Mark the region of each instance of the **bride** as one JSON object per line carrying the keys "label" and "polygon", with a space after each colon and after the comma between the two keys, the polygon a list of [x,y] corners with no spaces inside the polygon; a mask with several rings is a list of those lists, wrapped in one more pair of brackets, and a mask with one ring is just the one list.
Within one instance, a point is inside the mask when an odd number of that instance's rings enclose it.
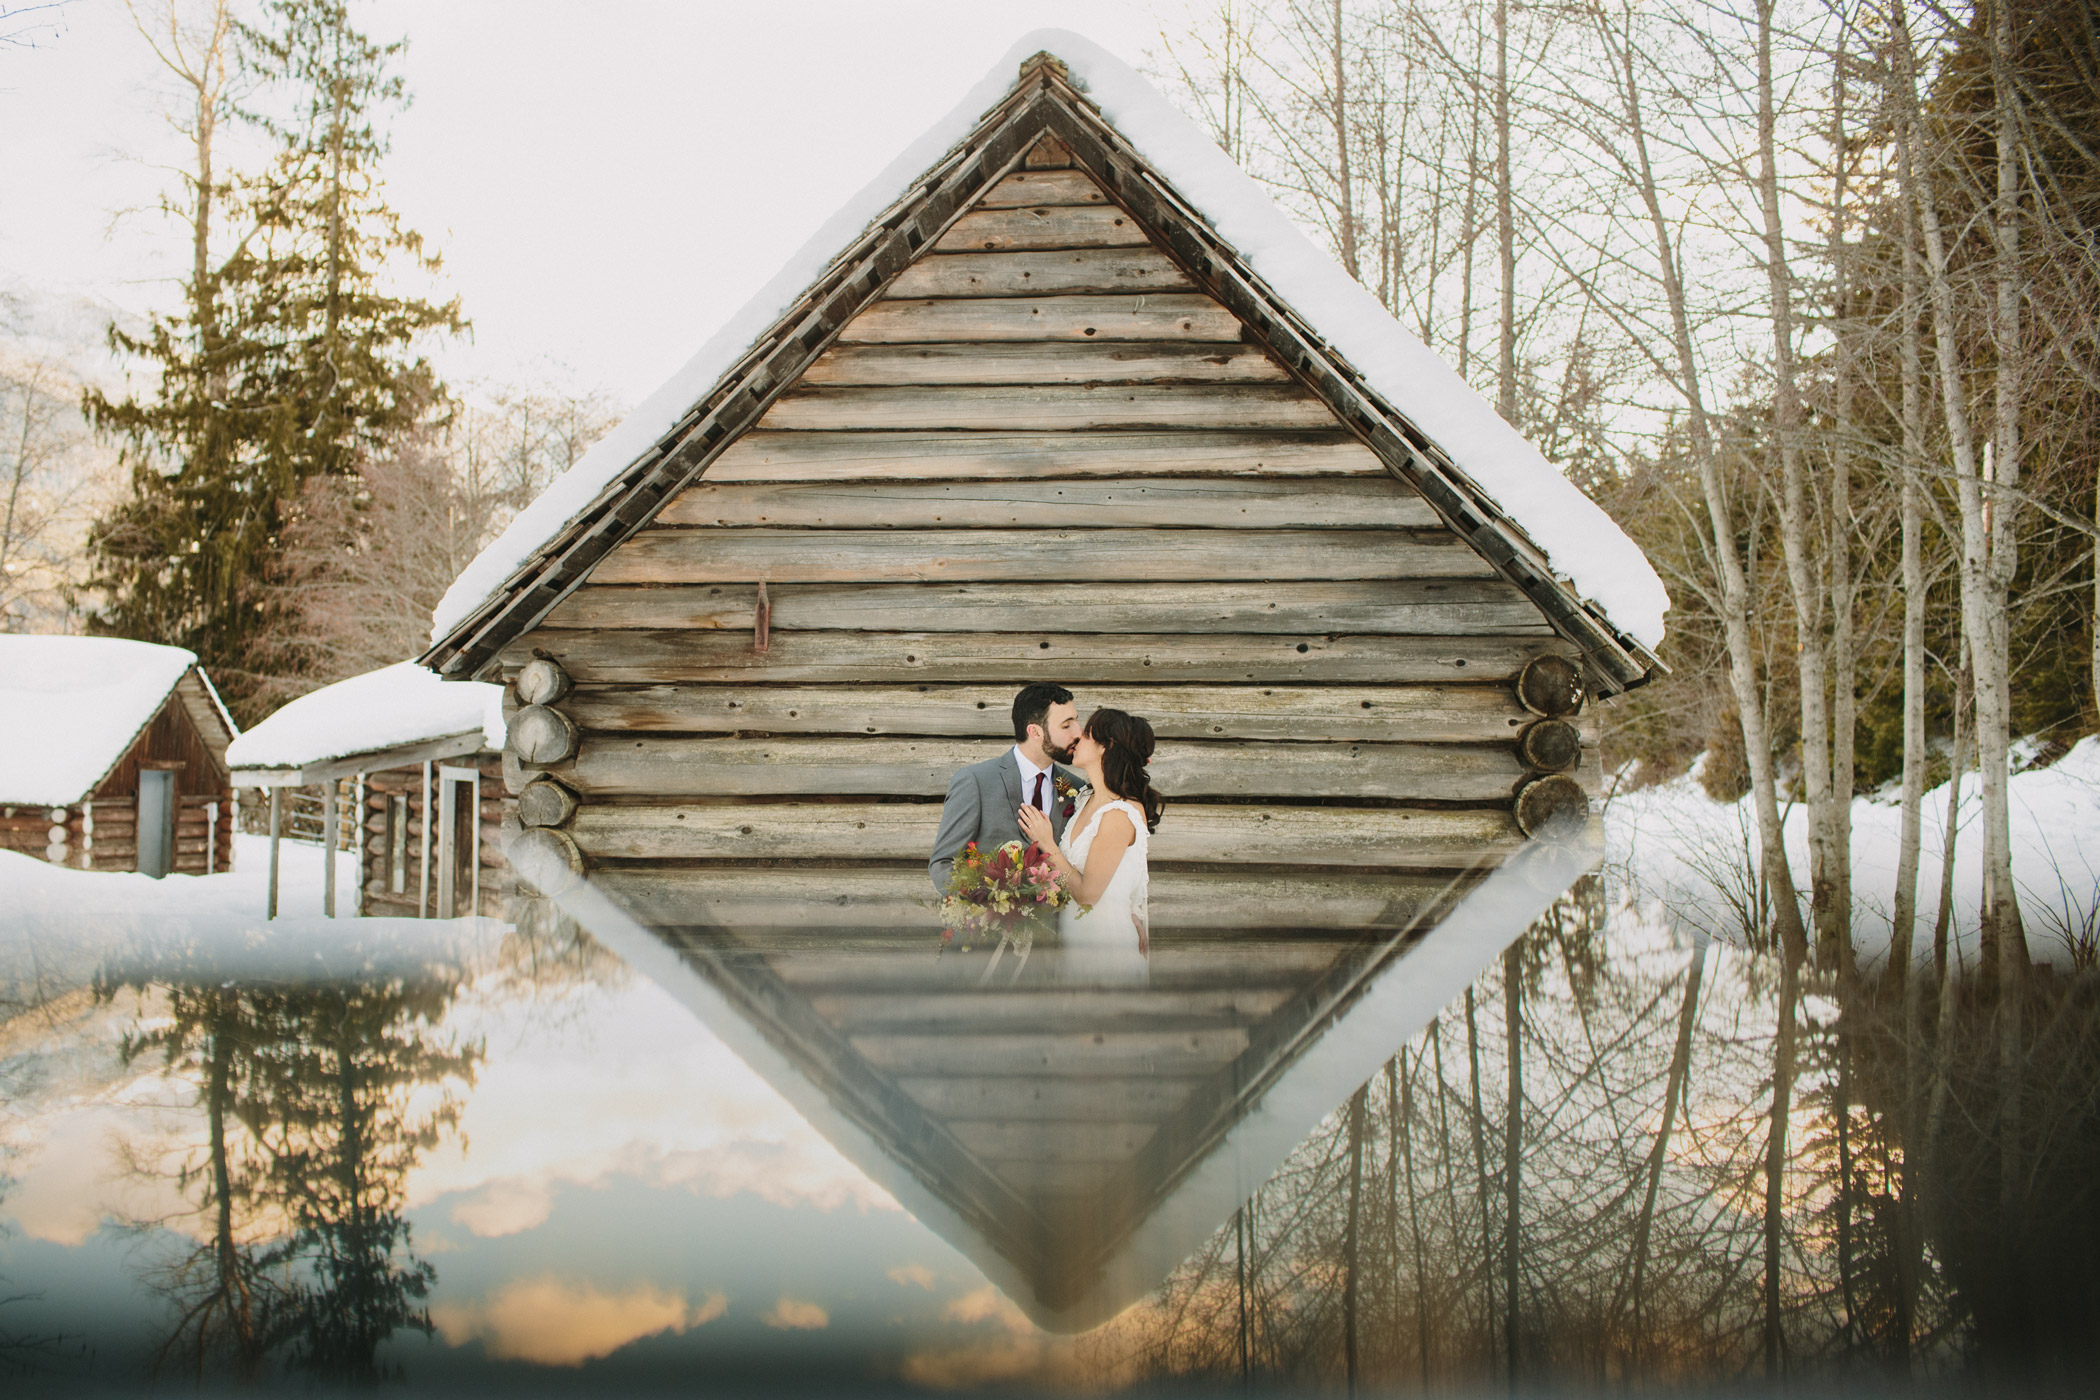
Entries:
{"label": "bride", "polygon": [[1071,764],[1086,775],[1090,786],[1085,806],[1068,821],[1062,846],[1055,841],[1048,816],[1033,806],[1023,805],[1018,814],[1024,836],[1044,852],[1074,900],[1060,912],[1059,934],[1064,969],[1087,981],[1143,981],[1147,974],[1148,843],[1164,809],[1161,797],[1149,784],[1146,767],[1156,745],[1153,730],[1144,719],[1106,707],[1093,712],[1075,745]]}

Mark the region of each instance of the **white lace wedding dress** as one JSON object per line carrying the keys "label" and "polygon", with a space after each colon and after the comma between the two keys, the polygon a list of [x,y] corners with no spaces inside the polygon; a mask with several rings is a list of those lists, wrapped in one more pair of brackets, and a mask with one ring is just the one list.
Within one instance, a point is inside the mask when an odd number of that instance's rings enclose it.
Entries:
{"label": "white lace wedding dress", "polygon": [[1082,914],[1075,904],[1062,908],[1059,921],[1060,966],[1067,979],[1089,982],[1142,983],[1149,979],[1147,922],[1149,893],[1148,854],[1149,835],[1141,806],[1131,800],[1121,799],[1102,804],[1081,828],[1069,829],[1060,845],[1068,861],[1083,873],[1101,819],[1111,810],[1120,810],[1134,826],[1134,841],[1124,852],[1106,889],[1088,911]]}

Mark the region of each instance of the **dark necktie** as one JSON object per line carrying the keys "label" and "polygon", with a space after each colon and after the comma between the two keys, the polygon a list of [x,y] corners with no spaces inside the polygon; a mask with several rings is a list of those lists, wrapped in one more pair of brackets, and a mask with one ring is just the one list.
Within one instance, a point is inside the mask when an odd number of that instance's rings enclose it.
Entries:
{"label": "dark necktie", "polygon": [[1043,790],[1045,774],[1039,771],[1035,776],[1033,792],[1031,798],[1031,804],[1047,816],[1048,810],[1043,801]]}

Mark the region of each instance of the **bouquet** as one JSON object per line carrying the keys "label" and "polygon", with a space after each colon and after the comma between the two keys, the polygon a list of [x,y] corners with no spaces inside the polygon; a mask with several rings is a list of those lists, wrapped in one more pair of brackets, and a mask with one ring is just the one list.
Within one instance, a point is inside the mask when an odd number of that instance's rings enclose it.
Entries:
{"label": "bouquet", "polygon": [[996,943],[1002,952],[1010,945],[1025,960],[1036,933],[1050,928],[1049,917],[1072,898],[1057,879],[1054,868],[1036,847],[1014,839],[987,853],[971,842],[956,860],[939,909],[943,922],[942,946],[966,950],[978,943]]}

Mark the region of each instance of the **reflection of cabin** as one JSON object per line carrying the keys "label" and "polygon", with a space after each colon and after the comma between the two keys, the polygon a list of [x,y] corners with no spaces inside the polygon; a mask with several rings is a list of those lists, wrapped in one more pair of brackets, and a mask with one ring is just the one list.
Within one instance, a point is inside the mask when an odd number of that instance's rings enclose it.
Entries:
{"label": "reflection of cabin", "polygon": [[1233,205],[1254,188],[1120,64],[1086,59],[1131,120],[1097,109],[1058,60],[1038,54],[1005,96],[826,267],[774,318],[725,333],[717,378],[704,358],[548,494],[454,588],[426,663],[452,679],[502,679],[511,685],[510,766],[529,840],[661,923],[731,921],[762,904],[780,924],[890,910],[915,918],[939,800],[954,769],[1000,750],[1016,685],[1042,678],[1152,718],[1163,742],[1153,772],[1171,807],[1152,851],[1165,870],[1231,863],[1247,883],[1246,904],[1288,924],[1371,920],[1406,888],[1400,872],[1500,860],[1540,829],[1583,816],[1600,780],[1587,696],[1611,696],[1647,679],[1662,614],[1616,623],[1589,596],[1662,596],[1637,548],[1435,358],[1304,245],[1244,258],[1226,234],[1281,216]]}
{"label": "reflection of cabin", "polygon": [[0,802],[0,847],[80,869],[198,874],[222,872],[231,867],[234,812],[225,756],[237,730],[191,651],[112,638],[0,636]]}
{"label": "reflection of cabin", "polygon": [[[1548,844],[1487,875],[1440,882],[1416,877],[1409,919],[1395,930],[1266,935],[1167,920],[1157,933],[1146,987],[1072,985],[1060,975],[1057,950],[1038,949],[1016,976],[1011,960],[986,975],[989,954],[934,956],[927,940],[795,930],[667,929],[652,935],[582,909],[592,931],[693,1009],[846,1155],[985,1271],[1040,1324],[1064,1331],[1093,1326],[1144,1294],[1224,1223],[1307,1133],[1468,985],[1580,872],[1588,856]],[[1228,886],[1201,897],[1202,876],[1181,876],[1197,904],[1227,910],[1237,892]],[[651,941],[675,951],[676,962],[652,954]]]}
{"label": "reflection of cabin", "polygon": [[277,852],[284,830],[283,794],[288,788],[319,787],[322,792],[324,844],[331,858],[324,875],[324,912],[336,913],[334,854],[343,840],[341,810],[347,805],[361,848],[356,913],[443,918],[501,911],[510,880],[500,841],[501,713],[497,686],[446,686],[421,667],[405,663],[345,680],[298,698],[240,737],[231,750],[237,784],[269,789],[272,850],[268,910],[277,912]]}

